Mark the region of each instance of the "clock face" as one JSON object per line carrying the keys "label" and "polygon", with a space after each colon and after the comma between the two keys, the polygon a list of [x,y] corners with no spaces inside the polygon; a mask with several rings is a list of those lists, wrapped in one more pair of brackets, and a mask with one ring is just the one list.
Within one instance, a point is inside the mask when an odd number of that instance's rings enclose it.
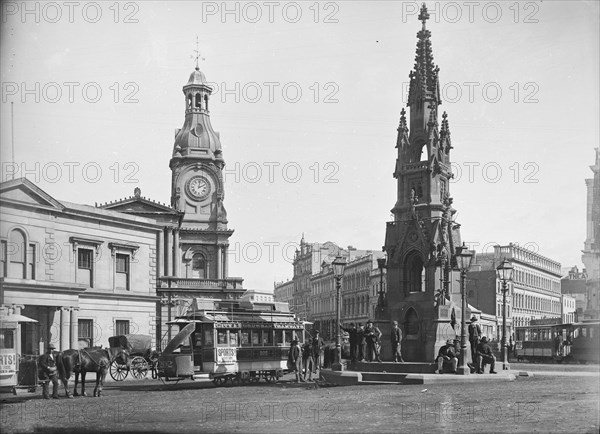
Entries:
{"label": "clock face", "polygon": [[196,199],[203,199],[207,197],[210,193],[211,188],[208,180],[200,176],[196,176],[192,178],[187,182],[187,190],[189,195]]}

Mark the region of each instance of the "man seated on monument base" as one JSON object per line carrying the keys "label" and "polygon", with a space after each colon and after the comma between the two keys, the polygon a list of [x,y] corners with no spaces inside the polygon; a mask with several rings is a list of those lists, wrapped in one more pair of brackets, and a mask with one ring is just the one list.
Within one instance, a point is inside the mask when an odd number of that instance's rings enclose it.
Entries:
{"label": "man seated on monument base", "polygon": [[490,364],[490,374],[496,374],[495,369],[494,371],[496,359],[488,342],[487,337],[483,336],[481,340],[476,349],[476,359],[475,361],[477,369],[477,374],[484,374],[484,369],[486,364]]}
{"label": "man seated on monument base", "polygon": [[458,359],[456,355],[456,351],[453,339],[448,339],[445,345],[441,347],[438,353],[438,357],[436,359],[438,370],[437,368],[436,374],[443,374],[444,367],[448,367],[451,368],[451,373],[456,373],[457,371]]}

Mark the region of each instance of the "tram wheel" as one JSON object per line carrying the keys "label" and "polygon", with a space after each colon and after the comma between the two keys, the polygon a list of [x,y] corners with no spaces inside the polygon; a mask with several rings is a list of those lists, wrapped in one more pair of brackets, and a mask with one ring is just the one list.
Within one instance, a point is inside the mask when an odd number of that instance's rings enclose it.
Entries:
{"label": "tram wheel", "polygon": [[277,379],[276,373],[273,371],[269,372],[267,372],[263,374],[266,382],[272,383],[276,381]]}
{"label": "tram wheel", "polygon": [[259,375],[256,373],[250,373],[250,375],[249,379],[251,383],[258,383],[260,380],[260,375]]}
{"label": "tram wheel", "polygon": [[213,379],[213,383],[218,387],[220,387],[224,385],[226,380],[226,377],[222,377],[216,377]]}

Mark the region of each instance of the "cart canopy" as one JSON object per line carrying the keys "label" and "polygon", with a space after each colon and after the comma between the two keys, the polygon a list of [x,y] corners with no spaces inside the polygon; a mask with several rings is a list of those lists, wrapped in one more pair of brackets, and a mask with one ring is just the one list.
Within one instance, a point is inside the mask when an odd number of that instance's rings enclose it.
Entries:
{"label": "cart canopy", "polygon": [[130,334],[125,335],[115,336],[109,338],[109,344],[111,348],[120,348],[124,350],[128,350],[129,354],[139,354],[146,355],[151,349],[152,337],[148,335]]}

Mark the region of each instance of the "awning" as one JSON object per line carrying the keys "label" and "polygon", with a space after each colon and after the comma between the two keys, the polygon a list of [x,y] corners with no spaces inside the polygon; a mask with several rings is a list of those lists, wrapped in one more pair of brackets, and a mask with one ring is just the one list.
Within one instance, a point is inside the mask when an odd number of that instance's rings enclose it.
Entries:
{"label": "awning", "polygon": [[191,334],[195,331],[196,325],[195,323],[190,323],[185,327],[171,340],[163,351],[163,354],[169,354],[184,344]]}
{"label": "awning", "polygon": [[1,314],[0,318],[0,322],[23,322],[36,323],[39,321],[30,318],[23,315],[17,314],[13,314],[9,315],[6,316]]}

